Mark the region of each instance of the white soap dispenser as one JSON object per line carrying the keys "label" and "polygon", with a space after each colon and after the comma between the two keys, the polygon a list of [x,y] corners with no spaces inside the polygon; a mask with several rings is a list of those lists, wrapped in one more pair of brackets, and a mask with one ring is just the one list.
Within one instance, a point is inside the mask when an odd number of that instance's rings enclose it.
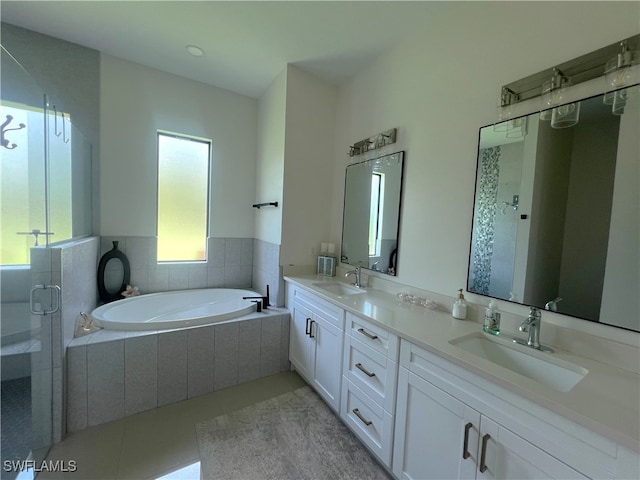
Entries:
{"label": "white soap dispenser", "polygon": [[453,304],[452,315],[454,318],[463,320],[466,319],[467,313],[467,304],[464,298],[463,291],[462,289],[458,289],[458,297]]}

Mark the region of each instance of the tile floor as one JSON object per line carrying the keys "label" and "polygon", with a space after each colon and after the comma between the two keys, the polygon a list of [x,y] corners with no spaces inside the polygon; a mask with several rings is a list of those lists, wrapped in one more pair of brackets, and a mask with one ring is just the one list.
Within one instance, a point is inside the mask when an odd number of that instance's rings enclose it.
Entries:
{"label": "tile floor", "polygon": [[285,372],[211,393],[163,407],[133,415],[116,421],[90,428],[70,435],[62,442],[51,449],[47,460],[75,460],[78,470],[73,473],[55,473],[43,472],[38,476],[38,480],[57,479],[94,480],[101,479],[122,480],[127,479],[146,480],[150,479],[199,480],[199,453],[194,424],[305,386],[304,381],[294,372]]}

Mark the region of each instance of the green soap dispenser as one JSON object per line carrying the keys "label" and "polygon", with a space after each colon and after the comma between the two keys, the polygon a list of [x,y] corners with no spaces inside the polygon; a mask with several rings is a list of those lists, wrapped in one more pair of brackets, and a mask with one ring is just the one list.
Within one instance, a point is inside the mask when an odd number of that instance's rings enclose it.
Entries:
{"label": "green soap dispenser", "polygon": [[484,321],[483,330],[487,333],[495,335],[499,335],[500,331],[500,313],[497,304],[495,300],[491,300],[485,312],[485,316]]}

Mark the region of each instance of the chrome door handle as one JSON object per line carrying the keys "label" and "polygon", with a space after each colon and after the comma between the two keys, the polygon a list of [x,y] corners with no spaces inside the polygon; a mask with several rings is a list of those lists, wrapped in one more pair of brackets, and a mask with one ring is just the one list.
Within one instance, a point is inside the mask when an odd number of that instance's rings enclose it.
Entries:
{"label": "chrome door handle", "polygon": [[360,333],[373,340],[378,339],[378,336],[373,334],[371,334],[362,328],[359,328],[357,331]]}
{"label": "chrome door handle", "polygon": [[308,335],[310,335],[310,329],[309,325],[310,325],[311,318],[307,317],[306,320],[305,334]]}
{"label": "chrome door handle", "polygon": [[[42,315],[42,316],[55,313],[60,309],[60,302],[61,290],[58,285],[46,285],[42,284],[40,285],[36,285],[31,288],[30,295],[30,310],[31,314],[38,315]],[[38,290],[53,290],[55,301],[55,307],[51,310],[35,310],[35,298],[34,293]]]}
{"label": "chrome door handle", "polygon": [[470,422],[465,425],[464,436],[463,448],[462,457],[464,459],[470,458],[470,454],[468,450],[469,434],[470,430],[473,426],[471,422]]}
{"label": "chrome door handle", "polygon": [[377,374],[370,372],[363,367],[361,363],[356,363],[355,366],[357,368],[363,372],[363,373],[369,377],[373,377]]}
{"label": "chrome door handle", "polygon": [[371,425],[373,422],[363,417],[358,408],[356,408],[351,411],[367,426]]}
{"label": "chrome door handle", "polygon": [[479,470],[483,474],[488,468],[486,464],[486,452],[488,440],[491,438],[489,434],[485,434],[482,438],[482,443],[481,456]]}

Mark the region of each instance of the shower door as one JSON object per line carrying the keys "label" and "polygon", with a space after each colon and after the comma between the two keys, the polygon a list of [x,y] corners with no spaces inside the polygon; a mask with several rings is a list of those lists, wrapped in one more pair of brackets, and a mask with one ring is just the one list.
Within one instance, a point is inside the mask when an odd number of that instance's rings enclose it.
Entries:
{"label": "shower door", "polygon": [[53,285],[51,256],[48,247],[53,238],[48,211],[50,167],[48,157],[50,147],[47,140],[51,114],[47,110],[47,96],[6,50],[2,47],[0,121],[2,125],[2,139],[0,147],[0,249],[2,349],[2,479],[14,479],[29,458],[38,462],[44,459],[52,442],[52,339],[51,316],[60,304],[59,290]]}

